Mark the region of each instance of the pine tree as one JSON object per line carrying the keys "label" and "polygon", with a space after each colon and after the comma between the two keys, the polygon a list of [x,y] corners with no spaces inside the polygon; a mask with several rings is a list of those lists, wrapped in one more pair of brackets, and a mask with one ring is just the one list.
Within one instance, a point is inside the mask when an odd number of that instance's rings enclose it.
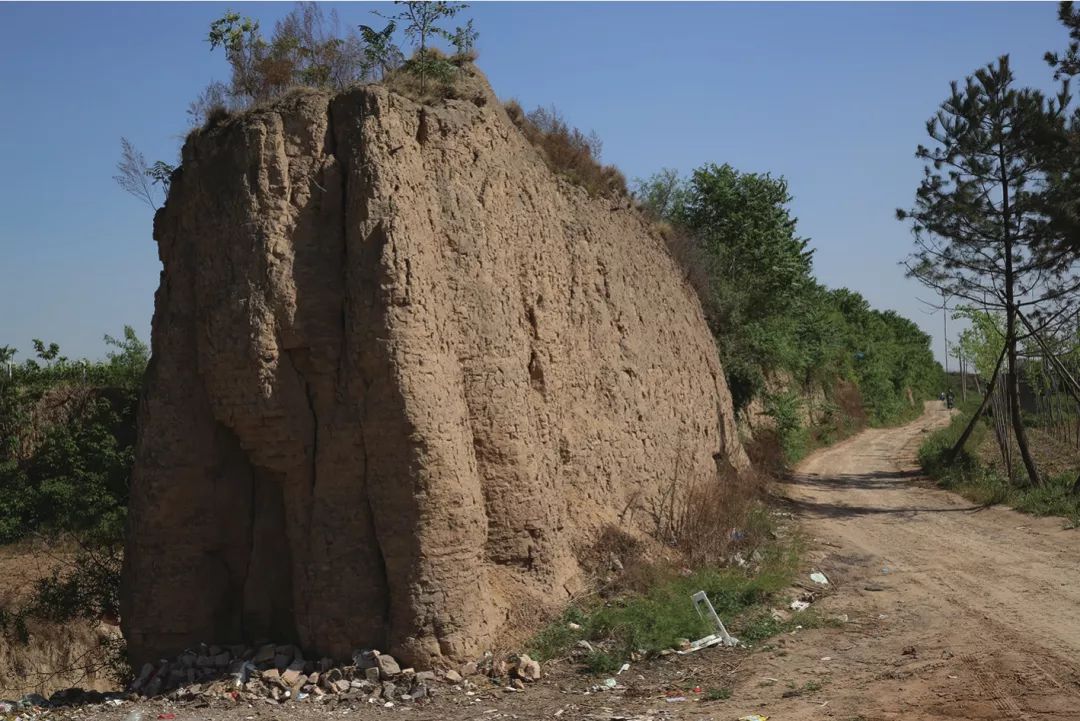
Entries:
{"label": "pine tree", "polygon": [[1045,209],[1048,179],[1047,139],[1063,132],[1065,95],[1050,100],[1037,90],[1015,87],[1007,55],[970,76],[962,87],[954,81],[950,95],[926,127],[935,147],[918,147],[915,156],[927,162],[913,210],[897,210],[898,218],[912,223],[916,247],[908,262],[909,274],[932,288],[960,298],[988,312],[1000,312],[1004,314],[1008,396],[1016,439],[1030,483],[1037,486],[1041,482],[1028,446],[1021,413],[1017,375],[1017,344],[1022,338],[1019,313],[1041,317],[1044,325],[1059,317],[1078,285],[1071,256],[1063,253],[1039,253],[1051,231]]}

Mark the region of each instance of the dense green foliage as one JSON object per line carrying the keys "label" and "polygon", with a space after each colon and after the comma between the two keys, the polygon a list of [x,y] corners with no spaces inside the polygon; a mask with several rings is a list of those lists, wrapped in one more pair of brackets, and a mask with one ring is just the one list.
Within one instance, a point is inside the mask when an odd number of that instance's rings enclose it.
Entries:
{"label": "dense green foliage", "polygon": [[106,336],[107,344],[114,349],[103,362],[72,361],[59,355],[59,348],[36,341],[37,357],[2,369],[0,384],[0,542],[8,542],[33,533],[72,532],[100,544],[122,539],[135,434],[135,416],[138,394],[147,361],[148,349],[128,327],[121,340]]}
{"label": "dense green foliage", "polygon": [[[796,235],[796,222],[787,207],[791,200],[786,181],[767,174],[743,173],[727,165],[706,164],[684,180],[668,169],[638,184],[635,195],[649,213],[675,226],[673,233],[692,250],[680,253],[683,264],[693,264],[701,281],[696,284],[716,339],[737,409],[758,398],[765,401],[767,411],[776,418],[790,460],[806,445],[800,438],[799,395],[815,388],[832,389],[844,382],[856,385],[870,422],[882,424],[904,419],[916,411],[907,395],[918,401],[939,392],[944,377],[930,350],[930,338],[913,323],[891,311],[873,310],[862,296],[847,289],[829,290],[814,279],[809,241]],[[787,394],[767,394],[769,378],[787,376],[797,383]],[[825,417],[836,408],[825,407]]]}

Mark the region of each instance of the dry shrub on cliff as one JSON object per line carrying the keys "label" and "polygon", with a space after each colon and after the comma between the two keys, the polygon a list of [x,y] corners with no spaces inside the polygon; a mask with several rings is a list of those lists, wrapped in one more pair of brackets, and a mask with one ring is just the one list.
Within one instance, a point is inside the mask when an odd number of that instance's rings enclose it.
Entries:
{"label": "dry shrub on cliff", "polygon": [[[428,104],[444,99],[452,99],[467,96],[471,90],[475,90],[475,83],[464,82],[474,74],[468,66],[476,56],[475,52],[448,56],[436,48],[427,48],[425,52],[425,60],[416,55],[399,68],[385,74],[381,83],[392,91],[423,104]],[[426,76],[421,76],[410,63],[422,63],[427,69]]]}
{"label": "dry shrub on cliff", "polygon": [[602,144],[596,133],[586,134],[568,124],[556,108],[538,108],[526,114],[517,101],[511,100],[503,104],[511,120],[534,146],[540,149],[550,168],[582,186],[593,196],[615,195],[628,196],[626,180],[622,173],[613,165],[602,165],[599,161]]}

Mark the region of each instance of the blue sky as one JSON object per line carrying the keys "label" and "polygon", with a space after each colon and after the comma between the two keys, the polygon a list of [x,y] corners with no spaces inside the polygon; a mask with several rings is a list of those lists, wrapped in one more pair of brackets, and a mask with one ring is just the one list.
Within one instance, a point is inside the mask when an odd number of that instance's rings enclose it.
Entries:
{"label": "blue sky", "polygon": [[[932,332],[941,358],[941,315],[927,316],[915,296],[928,297],[897,265],[911,247],[907,229],[893,218],[896,206],[909,206],[921,171],[912,151],[925,137],[925,122],[946,95],[949,82],[1008,52],[1019,81],[1044,87],[1050,83],[1042,53],[1067,44],[1052,3],[745,3],[477,3],[468,11],[480,32],[480,65],[501,97],[516,97],[525,107],[555,103],[571,122],[602,137],[605,157],[634,179],[666,166],[688,171],[705,162],[730,163],[741,170],[780,173],[788,178],[801,234],[812,239],[817,277],[830,286],[847,286],[864,294],[876,307],[896,309]],[[151,233],[151,211],[120,191],[111,180],[123,135],[154,159],[174,160],[187,124],[186,105],[211,79],[227,79],[225,60],[205,43],[207,25],[230,7],[259,19],[268,30],[291,4],[226,3],[0,3],[0,329],[0,343],[18,346],[24,359],[33,337],[58,342],[69,357],[104,355],[103,333],[117,334],[128,323],[147,339],[160,266]],[[372,3],[330,4],[347,24],[370,23]]]}

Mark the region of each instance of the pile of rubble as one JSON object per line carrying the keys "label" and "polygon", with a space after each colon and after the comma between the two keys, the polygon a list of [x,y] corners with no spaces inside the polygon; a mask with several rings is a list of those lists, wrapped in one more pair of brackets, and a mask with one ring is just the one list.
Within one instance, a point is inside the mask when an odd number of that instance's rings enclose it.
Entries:
{"label": "pile of rubble", "polygon": [[183,653],[175,659],[144,665],[129,690],[134,694],[148,697],[166,695],[180,701],[229,696],[233,701],[262,699],[271,702],[304,701],[359,700],[391,706],[395,703],[420,701],[436,694],[438,684],[461,686],[476,690],[479,684],[505,686],[517,690],[525,689],[525,683],[540,680],[541,664],[524,654],[498,658],[489,653],[480,661],[466,663],[458,670],[420,671],[401,667],[393,656],[371,649],[355,651],[350,665],[336,665],[331,659],[307,660],[296,646],[267,644],[258,648],[205,646]]}

